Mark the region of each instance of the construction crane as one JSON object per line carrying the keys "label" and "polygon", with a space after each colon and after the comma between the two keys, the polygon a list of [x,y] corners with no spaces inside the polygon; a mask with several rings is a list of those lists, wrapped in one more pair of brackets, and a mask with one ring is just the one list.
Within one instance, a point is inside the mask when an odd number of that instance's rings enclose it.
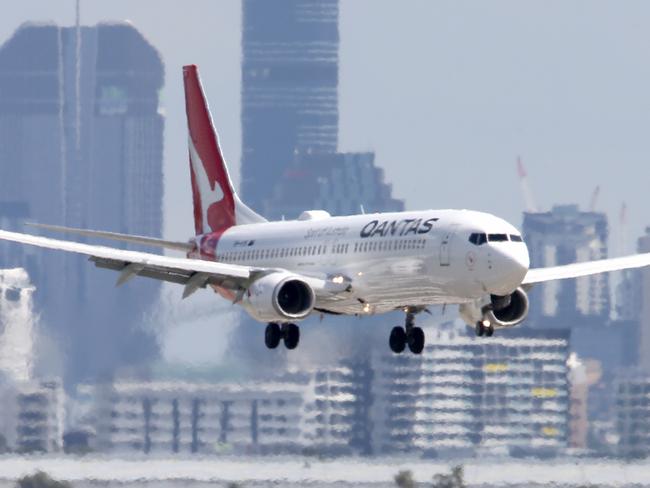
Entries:
{"label": "construction crane", "polygon": [[600,185],[597,185],[592,193],[588,210],[590,211],[588,212],[595,212],[596,208],[596,207],[600,193]]}
{"label": "construction crane", "polygon": [[538,212],[538,208],[536,204],[531,190],[528,184],[527,173],[524,167],[521,157],[517,156],[517,170],[520,183],[525,204],[525,211],[530,213],[534,213]]}

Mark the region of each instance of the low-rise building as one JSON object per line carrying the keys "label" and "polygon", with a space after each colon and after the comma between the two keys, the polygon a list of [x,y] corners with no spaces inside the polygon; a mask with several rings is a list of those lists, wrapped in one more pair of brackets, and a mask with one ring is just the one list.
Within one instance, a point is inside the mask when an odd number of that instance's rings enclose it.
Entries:
{"label": "low-rise building", "polygon": [[620,373],[617,379],[615,388],[616,404],[616,422],[618,438],[618,454],[623,457],[647,457],[650,453],[650,376],[646,371],[638,370],[629,370]]}
{"label": "low-rise building", "polygon": [[299,444],[302,431],[298,427],[304,401],[304,386],[288,383],[210,384],[175,382],[129,383],[119,382],[109,386],[96,388],[96,408],[93,416],[96,433],[96,448],[101,451],[139,451],[147,453],[215,453],[228,450],[238,452],[263,452],[267,450],[295,449]]}
{"label": "low-rise building", "polygon": [[544,451],[566,448],[568,436],[569,394],[567,358],[569,353],[569,332],[555,329],[505,331],[488,339],[450,332],[429,331],[428,343],[421,357],[406,355],[397,357],[383,353],[374,358],[377,380],[374,391],[375,407],[375,446],[377,451],[418,451],[434,454],[468,450]]}
{"label": "low-rise building", "polygon": [[0,431],[5,441],[5,448],[9,450],[22,453],[41,452],[57,452],[61,450],[63,445],[64,413],[64,392],[60,381],[56,380],[38,382],[34,381],[19,383],[5,383],[0,390],[0,397],[2,401],[2,414],[0,418]]}

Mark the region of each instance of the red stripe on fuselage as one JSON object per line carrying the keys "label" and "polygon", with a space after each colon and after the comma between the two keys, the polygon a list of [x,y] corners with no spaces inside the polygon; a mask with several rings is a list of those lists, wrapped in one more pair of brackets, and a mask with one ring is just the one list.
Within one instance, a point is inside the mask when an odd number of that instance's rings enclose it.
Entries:
{"label": "red stripe on fuselage", "polygon": [[[217,262],[217,249],[219,241],[225,230],[222,231],[209,233],[201,236],[197,239],[198,243],[197,247],[187,255],[188,258],[199,259]],[[224,298],[230,301],[235,301],[236,294],[231,290],[215,285],[209,285],[213,290]]]}

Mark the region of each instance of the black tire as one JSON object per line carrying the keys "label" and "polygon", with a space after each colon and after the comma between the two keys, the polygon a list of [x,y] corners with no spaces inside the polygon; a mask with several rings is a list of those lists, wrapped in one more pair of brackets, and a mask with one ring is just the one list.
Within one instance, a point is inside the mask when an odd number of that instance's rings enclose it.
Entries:
{"label": "black tire", "polygon": [[495,326],[491,325],[485,328],[485,335],[488,337],[492,337],[495,331],[494,327]]}
{"label": "black tire", "polygon": [[390,348],[394,353],[398,354],[404,351],[407,342],[407,338],[406,333],[404,328],[399,326],[395,326],[392,330],[390,334],[389,343]]}
{"label": "black tire", "polygon": [[476,323],[475,330],[476,336],[480,337],[484,335],[485,333],[485,327],[482,322],[481,323],[480,321]]}
{"label": "black tire", "polygon": [[265,333],[265,344],[267,348],[272,349],[277,348],[279,344],[282,337],[280,326],[276,323],[269,323],[266,328]]}
{"label": "black tire", "polygon": [[289,350],[293,350],[298,346],[300,338],[300,331],[299,327],[295,324],[290,323],[284,325],[283,336],[285,347]]}
{"label": "black tire", "polygon": [[408,335],[408,346],[410,350],[413,354],[421,354],[424,348],[425,342],[425,335],[423,331],[420,327],[413,327]]}

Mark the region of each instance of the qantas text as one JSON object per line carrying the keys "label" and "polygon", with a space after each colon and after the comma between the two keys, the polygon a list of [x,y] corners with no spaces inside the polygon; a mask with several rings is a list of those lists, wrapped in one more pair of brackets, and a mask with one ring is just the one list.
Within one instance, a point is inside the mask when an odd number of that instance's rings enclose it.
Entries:
{"label": "qantas text", "polygon": [[411,234],[425,234],[431,231],[433,224],[439,218],[431,218],[426,220],[420,219],[409,219],[389,221],[381,221],[375,220],[371,221],[363,227],[360,233],[360,238],[365,238],[379,236],[405,236]]}

